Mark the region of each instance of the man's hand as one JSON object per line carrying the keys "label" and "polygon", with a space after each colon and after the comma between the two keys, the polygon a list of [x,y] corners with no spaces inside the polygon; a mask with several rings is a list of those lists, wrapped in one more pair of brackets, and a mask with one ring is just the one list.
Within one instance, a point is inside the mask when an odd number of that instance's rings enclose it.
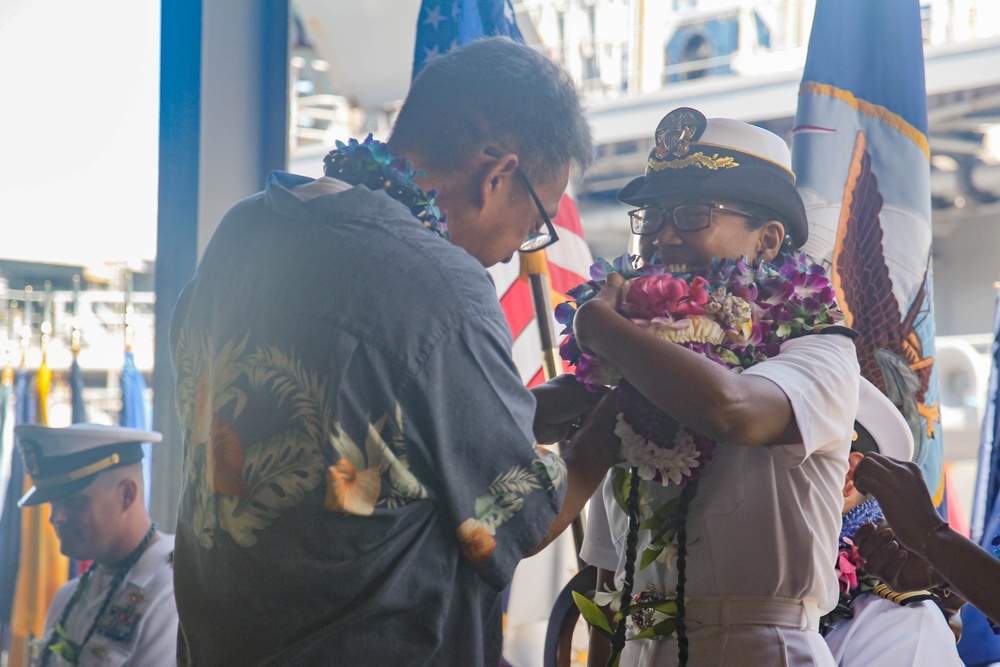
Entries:
{"label": "man's hand", "polygon": [[571,374],[563,374],[532,389],[537,403],[533,428],[536,441],[541,444],[548,444],[567,439],[573,431],[598,404],[605,392],[596,393],[589,390]]}

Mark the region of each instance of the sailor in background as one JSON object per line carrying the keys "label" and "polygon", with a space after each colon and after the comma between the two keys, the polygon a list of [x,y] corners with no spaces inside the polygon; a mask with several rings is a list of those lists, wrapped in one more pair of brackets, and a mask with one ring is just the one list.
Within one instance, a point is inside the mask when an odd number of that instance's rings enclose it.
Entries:
{"label": "sailor in background", "polygon": [[941,609],[927,590],[899,593],[854,567],[860,564],[852,539],[855,530],[862,525],[881,519],[882,514],[877,501],[864,496],[854,487],[854,469],[866,453],[874,451],[904,461],[912,460],[914,445],[910,429],[897,407],[870,382],[862,379],[855,428],[844,489],[844,515],[837,569],[841,585],[841,604],[821,621],[821,628],[839,667],[867,667],[873,665],[888,667],[959,667],[963,664],[957,652],[955,636]]}
{"label": "sailor in background", "polygon": [[80,561],[93,561],[84,574],[61,587],[48,609],[44,632],[33,650],[33,667],[73,665],[156,667],[176,664],[177,615],[173,591],[172,557],[174,537],[157,532],[145,506],[141,463],[143,442],[160,443],[161,433],[122,427],[79,423],[62,429],[23,423],[15,428],[22,457],[34,484],[18,503],[21,507],[51,502],[51,521],[59,537],[61,553]]}

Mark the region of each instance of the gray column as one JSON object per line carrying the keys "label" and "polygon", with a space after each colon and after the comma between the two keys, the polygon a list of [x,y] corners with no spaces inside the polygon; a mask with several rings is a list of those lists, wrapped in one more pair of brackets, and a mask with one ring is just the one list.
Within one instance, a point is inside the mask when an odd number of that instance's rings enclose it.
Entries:
{"label": "gray column", "polygon": [[151,512],[164,530],[173,531],[181,482],[182,440],[176,415],[169,340],[169,320],[180,292],[193,275],[197,261],[221,216],[238,200],[262,189],[268,171],[286,168],[287,154],[289,82],[288,71],[289,0],[185,0],[162,2],[159,188],[156,289],[156,346],[154,376],[154,428],[164,433],[164,444],[154,448]]}

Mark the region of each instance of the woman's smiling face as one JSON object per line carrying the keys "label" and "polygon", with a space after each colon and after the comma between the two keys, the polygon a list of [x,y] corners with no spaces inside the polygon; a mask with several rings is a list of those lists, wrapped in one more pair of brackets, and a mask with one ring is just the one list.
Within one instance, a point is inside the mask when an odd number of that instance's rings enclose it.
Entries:
{"label": "woman's smiling face", "polygon": [[[653,207],[663,210],[663,224],[656,233],[645,234],[638,237],[640,256],[647,262],[655,258],[671,272],[690,272],[708,266],[713,258],[738,258],[744,255],[753,263],[760,252],[763,261],[771,261],[777,254],[784,236],[784,229],[781,223],[772,220],[763,222],[742,210],[739,203],[718,199],[694,202],[673,199],[648,204],[645,208]],[[704,218],[699,222],[688,217],[691,226],[706,225],[701,228],[685,231],[678,229],[673,213],[674,208],[688,204],[708,205],[693,211],[684,208],[678,215],[685,216],[695,215]]]}

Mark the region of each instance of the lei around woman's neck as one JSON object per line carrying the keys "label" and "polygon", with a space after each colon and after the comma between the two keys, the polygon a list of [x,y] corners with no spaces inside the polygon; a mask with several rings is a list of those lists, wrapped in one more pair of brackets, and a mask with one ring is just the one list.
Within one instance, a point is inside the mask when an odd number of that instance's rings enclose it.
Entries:
{"label": "lei around woman's neck", "polygon": [[[779,255],[773,263],[760,262],[753,267],[746,258],[715,260],[709,266],[687,274],[669,274],[662,264],[651,263],[635,268],[629,255],[624,255],[611,262],[601,259],[590,268],[591,280],[568,291],[570,299],[556,308],[556,320],[567,326],[562,333],[570,334],[559,351],[562,357],[577,368],[577,378],[588,384],[614,384],[599,371],[600,363],[580,350],[572,333],[572,324],[577,309],[600,292],[609,273],[618,272],[629,284],[623,300],[635,302],[624,307],[622,314],[641,326],[654,328],[659,335],[687,346],[717,362],[730,367],[748,367],[775,355],[781,342],[844,321],[835,299],[835,291],[826,276],[824,268],[814,263],[803,253],[798,255]],[[698,327],[705,325],[708,319],[721,326],[717,336],[704,335]]]}
{"label": "lei around woman's neck", "polygon": [[325,175],[355,185],[363,185],[372,190],[383,190],[391,197],[408,207],[413,215],[429,230],[445,239],[450,240],[445,216],[434,202],[439,192],[433,189],[425,193],[415,182],[416,176],[427,176],[422,170],[418,170],[409,160],[395,156],[385,143],[375,140],[370,133],[362,143],[353,138],[346,144],[337,140],[336,148],[324,157]]}

